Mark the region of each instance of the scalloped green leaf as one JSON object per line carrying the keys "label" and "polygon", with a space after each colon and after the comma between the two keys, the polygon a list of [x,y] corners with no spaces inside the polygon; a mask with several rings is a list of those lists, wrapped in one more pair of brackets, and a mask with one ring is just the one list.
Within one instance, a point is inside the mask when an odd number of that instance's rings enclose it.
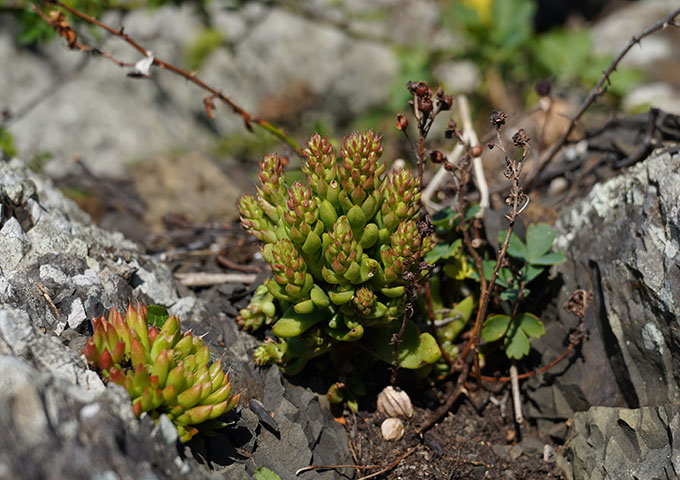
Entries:
{"label": "scalloped green leaf", "polygon": [[527,336],[535,338],[539,338],[545,333],[545,329],[542,322],[540,320],[536,315],[529,313],[520,313],[515,317],[515,321],[519,327]]}
{"label": "scalloped green leaf", "polygon": [[281,480],[281,477],[273,471],[265,467],[261,466],[256,469],[254,473],[255,480]]}
{"label": "scalloped green leaf", "polygon": [[487,342],[492,342],[501,339],[508,328],[510,317],[502,314],[490,316],[483,324],[482,331],[482,338]]}
{"label": "scalloped green leaf", "polygon": [[536,263],[536,260],[540,258],[550,250],[557,234],[556,230],[548,224],[542,222],[535,224],[531,224],[527,227],[526,238],[526,247],[528,254],[528,259],[529,263]]}
{"label": "scalloped green leaf", "polygon": [[[523,262],[527,261],[529,256],[528,252],[527,247],[517,235],[513,232],[511,235],[510,240],[508,247],[507,253],[512,257]],[[498,238],[499,244],[502,245],[504,244],[507,230],[499,231]]]}
{"label": "scalloped green leaf", "polygon": [[549,266],[558,264],[562,263],[566,261],[566,257],[560,252],[550,252],[530,261],[534,265],[542,265]]}
{"label": "scalloped green leaf", "polygon": [[447,259],[455,256],[459,256],[461,251],[462,245],[462,239],[458,239],[450,244],[439,244],[437,245],[425,255],[425,261],[431,264],[435,264],[438,260]]}
{"label": "scalloped green leaf", "polygon": [[522,277],[526,285],[533,280],[542,273],[545,269],[539,266],[532,265],[528,263],[522,270]]}
{"label": "scalloped green leaf", "polygon": [[525,356],[529,353],[530,347],[529,341],[525,333],[519,328],[512,327],[506,338],[505,347],[506,356],[509,358],[519,359]]}

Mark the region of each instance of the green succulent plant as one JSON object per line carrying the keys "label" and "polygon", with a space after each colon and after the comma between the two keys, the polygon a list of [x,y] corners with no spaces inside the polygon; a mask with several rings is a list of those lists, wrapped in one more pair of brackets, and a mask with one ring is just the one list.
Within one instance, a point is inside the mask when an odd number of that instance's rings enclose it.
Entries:
{"label": "green succulent plant", "polygon": [[[254,330],[270,323],[278,341],[267,341],[256,350],[255,359],[258,364],[279,364],[288,373],[298,373],[309,359],[325,354],[335,347],[353,342],[365,351],[389,362],[394,351],[392,337],[401,325],[406,304],[406,287],[422,279],[428,270],[421,266],[425,254],[435,245],[432,236],[422,236],[418,223],[420,191],[418,181],[409,170],[401,169],[385,174],[381,137],[370,131],[351,133],[345,139],[338,159],[327,137],[314,135],[306,145],[302,170],[308,182],[296,182],[287,188],[281,160],[276,154],[267,155],[260,163],[260,186],[256,197],[246,194],[239,202],[242,226],[263,243],[262,255],[271,266],[273,277],[258,288],[250,305],[241,311],[237,320],[243,328]],[[399,364],[405,368],[418,368],[438,361],[440,352],[433,337],[409,323],[399,350]]]}
{"label": "green succulent plant", "polygon": [[231,384],[219,360],[208,365],[210,357],[209,347],[203,344],[202,339],[187,332],[182,334],[179,319],[175,317],[152,315],[161,326],[154,325],[148,328],[149,312],[147,308],[138,303],[136,309],[130,305],[124,315],[114,308],[109,312],[108,319],[103,316],[93,320],[94,331],[82,351],[90,365],[96,368],[104,379],[125,387],[131,398],[133,412],[138,416],[145,412],[155,420],[165,413],[176,426],[180,440],[185,443],[200,431],[210,432],[225,425],[216,418],[232,409],[238,403],[239,395],[231,395]]}

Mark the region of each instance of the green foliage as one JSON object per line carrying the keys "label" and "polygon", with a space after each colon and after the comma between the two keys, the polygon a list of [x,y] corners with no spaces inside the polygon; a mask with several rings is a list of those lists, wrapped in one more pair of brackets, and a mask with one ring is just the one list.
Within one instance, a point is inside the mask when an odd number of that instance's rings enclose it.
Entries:
{"label": "green foliage", "polygon": [[[456,56],[472,60],[484,72],[495,70],[504,78],[505,82],[514,85],[529,84],[540,78],[553,78],[563,84],[582,84],[589,87],[594,85],[611,60],[611,57],[597,56],[593,51],[591,38],[587,30],[574,30],[558,29],[540,34],[533,31],[533,19],[536,4],[531,0],[486,0],[482,2],[451,2],[448,9],[444,8],[442,18],[443,26],[463,36],[464,47],[456,52]],[[641,79],[643,73],[628,69],[620,69],[614,76],[611,92],[619,96]]]}
{"label": "green foliage", "polygon": [[205,28],[191,41],[186,54],[188,68],[193,71],[199,70],[204,64],[207,58],[226,41],[218,30],[211,28]]}
{"label": "green foliage", "polygon": [[[305,159],[302,168],[307,183],[295,182],[288,187],[280,157],[267,154],[260,164],[258,196],[242,196],[240,203],[241,221],[246,230],[264,243],[262,254],[272,267],[273,278],[259,287],[251,304],[240,312],[238,320],[240,326],[254,330],[270,323],[278,341],[264,343],[255,352],[256,362],[261,365],[275,363],[291,374],[299,372],[310,359],[353,344],[383,361],[392,363],[394,355],[393,335],[398,332],[404,316],[407,285],[423,278],[425,273],[418,265],[433,244],[432,237],[422,237],[417,224],[420,194],[418,183],[409,170],[398,170],[384,176],[385,165],[380,158],[383,150],[380,138],[371,131],[349,134],[340,150],[341,162],[337,162],[335,152],[329,140],[316,134],[309,142],[303,152]],[[419,331],[415,324],[408,322],[399,349],[398,362],[403,368],[416,369],[436,362],[441,354],[432,335]]]}
{"label": "green foliage", "polygon": [[[103,316],[93,320],[94,334],[88,340],[82,351],[90,365],[96,368],[104,379],[125,387],[131,398],[133,411],[138,417],[145,411],[155,420],[165,413],[175,425],[180,439],[185,442],[191,439],[200,430],[209,433],[226,425],[217,419],[237,404],[239,395],[231,395],[231,384],[223,370],[219,360],[209,365],[210,355],[208,346],[203,344],[202,340],[188,332],[182,334],[179,320],[175,317],[169,317],[164,307],[152,306],[148,309],[138,303],[136,309],[129,306],[125,316],[115,309],[111,310],[107,319]],[[149,329],[149,319],[153,325]]]}
{"label": "green foliage", "polygon": [[17,152],[15,147],[14,138],[10,132],[4,128],[0,126],[0,151],[5,153],[4,154],[9,157],[14,157]]}
{"label": "green foliage", "polygon": [[[439,324],[438,335],[442,346],[451,358],[458,354],[456,340],[469,324],[469,320],[478,307],[476,298],[466,293],[477,288],[470,283],[477,284],[480,279],[473,260],[464,246],[463,241],[459,236],[460,216],[449,207],[435,214],[433,222],[441,239],[454,236],[449,243],[440,243],[426,255],[426,261],[440,265],[444,276],[435,276],[431,281],[431,293],[435,321]],[[500,304],[509,304],[508,311],[518,302],[529,296],[531,292],[527,286],[549,267],[565,261],[564,254],[550,251],[557,232],[547,223],[529,224],[526,233],[526,242],[513,232],[510,238],[507,253],[510,261],[500,268],[496,277],[494,294]],[[508,357],[518,359],[528,354],[530,347],[529,338],[538,338],[545,332],[539,319],[531,313],[519,313],[513,318],[504,314],[491,315],[483,324],[482,339],[487,342],[503,341],[505,352]],[[495,255],[481,250],[480,255],[491,257],[482,259],[482,271],[487,282],[491,280],[497,261]],[[442,279],[446,279],[448,292],[454,300],[466,297],[449,308],[445,307],[440,294]],[[465,212],[464,219],[468,229],[472,228],[471,221],[479,210],[476,205]],[[507,232],[499,232],[499,244],[504,243]],[[449,368],[445,365],[440,365],[442,373]]]}
{"label": "green foliage", "polygon": [[482,338],[489,343],[503,339],[505,347],[505,352],[508,358],[520,359],[528,354],[530,349],[529,337],[540,338],[545,332],[542,322],[534,315],[530,313],[519,313],[513,320],[510,316],[501,314],[491,316],[484,322],[482,332]]}
{"label": "green foliage", "polygon": [[259,466],[254,473],[255,480],[280,480],[280,476],[268,468],[267,467]]}

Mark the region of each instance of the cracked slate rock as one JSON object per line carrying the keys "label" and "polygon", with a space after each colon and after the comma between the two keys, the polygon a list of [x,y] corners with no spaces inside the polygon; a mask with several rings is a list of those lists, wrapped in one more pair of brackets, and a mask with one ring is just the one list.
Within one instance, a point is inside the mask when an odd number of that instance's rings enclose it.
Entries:
{"label": "cracked slate rock", "polygon": [[680,404],[628,409],[604,407],[592,407],[586,412],[579,412],[575,414],[571,431],[565,447],[566,456],[571,461],[573,480],[631,479],[652,479],[665,480],[677,479],[680,473]]}
{"label": "cracked slate rock", "polygon": [[[252,478],[252,459],[271,468],[283,478],[293,478],[294,470],[313,463],[346,464],[351,461],[345,432],[320,405],[317,397],[305,388],[289,385],[276,369],[262,370],[255,368],[251,358],[256,339],[238,329],[233,318],[239,302],[246,302],[248,289],[241,287],[219,290],[209,300],[179,296],[170,271],[164,265],[140,251],[119,233],[107,232],[92,224],[89,218],[48,181],[26,170],[20,161],[0,162],[0,252],[12,251],[13,258],[0,262],[0,372],[0,444],[0,478],[146,479],[163,478]],[[155,426],[149,417],[134,418],[126,391],[114,385],[105,386],[94,371],[87,369],[80,351],[92,329],[90,320],[114,306],[120,309],[137,300],[164,305],[181,316],[183,327],[205,337],[214,359],[221,358],[230,375],[234,392],[240,393],[244,403],[260,401],[259,415],[273,415],[274,431],[246,406],[230,413],[230,426],[213,439],[195,437],[189,445],[178,444],[175,427],[163,416]],[[314,478],[338,478],[332,470]],[[19,241],[22,248],[10,250]]]}
{"label": "cracked slate rock", "polygon": [[[658,152],[605,183],[596,185],[590,194],[555,223],[559,233],[555,246],[566,254],[567,262],[555,268],[563,282],[556,304],[557,321],[546,322],[546,336],[532,344],[542,355],[542,363],[546,364],[563,352],[569,333],[577,324],[575,317],[564,312],[561,306],[575,289],[582,288],[593,291],[594,297],[586,312],[585,321],[588,337],[580,349],[580,354],[526,384],[531,402],[530,413],[546,431],[551,427],[541,421],[564,420],[592,406],[628,407],[633,408],[680,402],[680,365],[676,360],[680,354],[680,329],[677,322],[680,314],[680,155]],[[565,434],[557,425],[552,433],[557,439]]]}

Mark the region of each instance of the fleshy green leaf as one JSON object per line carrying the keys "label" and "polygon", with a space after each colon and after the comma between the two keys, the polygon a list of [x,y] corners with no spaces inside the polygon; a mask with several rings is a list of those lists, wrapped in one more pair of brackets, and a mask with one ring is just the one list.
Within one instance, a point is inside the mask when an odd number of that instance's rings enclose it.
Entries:
{"label": "fleshy green leaf", "polygon": [[148,318],[147,320],[150,325],[158,327],[162,327],[165,322],[169,317],[167,309],[159,305],[151,305],[147,307],[148,309]]}
{"label": "fleshy green leaf", "polygon": [[544,326],[537,316],[533,314],[529,313],[521,313],[516,316],[515,321],[519,326],[519,327],[527,336],[535,338],[540,338],[545,332]]}
{"label": "fleshy green leaf", "polygon": [[274,325],[272,329],[274,333],[277,337],[285,338],[294,337],[300,335],[317,323],[327,318],[327,313],[324,311],[318,311],[308,314],[299,314],[291,306]]}
{"label": "fleshy green leaf", "polygon": [[490,317],[484,322],[482,330],[482,337],[485,341],[490,342],[496,341],[501,338],[508,328],[508,325],[510,321],[510,317],[506,315],[500,314],[498,315],[494,315]]}
{"label": "fleshy green leaf", "polygon": [[532,224],[527,227],[526,238],[526,246],[528,254],[527,260],[531,263],[536,263],[536,260],[540,258],[549,251],[557,234],[555,229],[546,223],[539,223],[537,224]]}
{"label": "fleshy green leaf", "polygon": [[[399,349],[399,364],[402,368],[411,369],[416,369],[435,362],[440,358],[441,353],[435,339],[428,333],[420,333],[416,325],[409,321],[407,322]],[[394,345],[390,343],[394,332],[390,329],[384,328],[367,328],[364,337],[368,343],[367,351],[381,360],[387,363],[392,363],[394,355]]]}

